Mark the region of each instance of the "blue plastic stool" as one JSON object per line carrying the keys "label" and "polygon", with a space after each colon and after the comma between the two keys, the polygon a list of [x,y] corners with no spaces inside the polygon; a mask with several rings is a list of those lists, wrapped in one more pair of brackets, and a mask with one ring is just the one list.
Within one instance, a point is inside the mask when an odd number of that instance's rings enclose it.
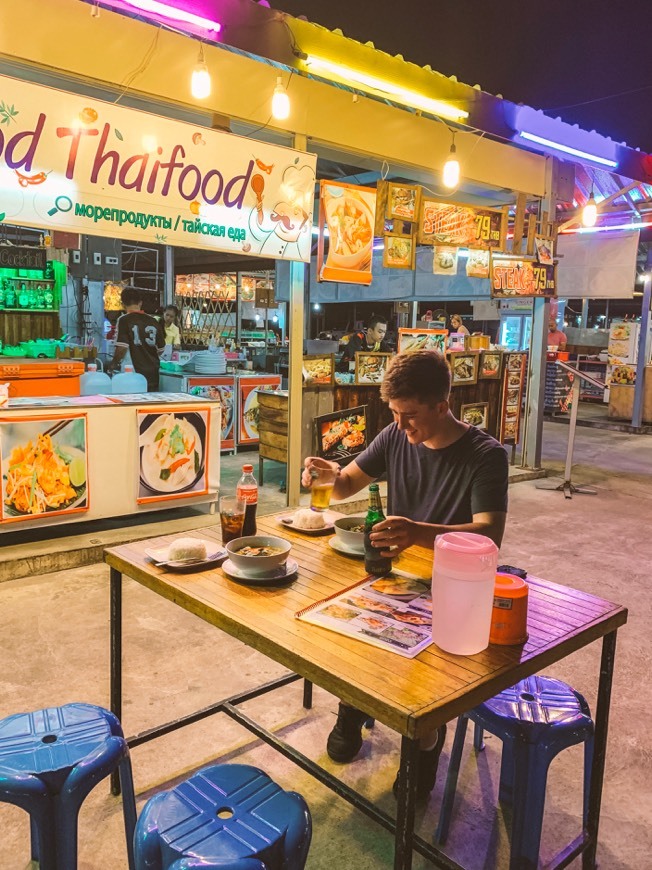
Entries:
{"label": "blue plastic stool", "polygon": [[77,840],[78,814],[84,800],[97,783],[118,768],[122,787],[124,819],[130,870],[133,870],[133,837],[136,820],[136,810],[129,752],[118,719],[107,710],[90,704],[74,703],[68,705],[13,715],[0,721],[0,802],[10,803],[28,811],[30,818],[32,860],[40,861],[40,870],[74,870],[77,866]]}
{"label": "blue plastic stool", "polygon": [[435,838],[442,845],[447,839],[468,719],[475,723],[474,747],[478,751],[483,749],[483,728],[503,741],[499,793],[499,800],[513,804],[510,870],[537,870],[549,764],[559,752],[572,745],[584,742],[584,825],[586,825],[593,753],[594,726],[588,705],[582,695],[563,682],[542,676],[534,676],[526,679],[459,717],[451,754],[439,822]]}
{"label": "blue plastic stool", "polygon": [[310,812],[301,795],[283,790],[259,769],[251,766],[224,764],[205,768],[170,791],[159,793],[146,804],[138,820],[135,837],[136,870],[185,870],[196,867],[235,870],[303,870],[311,841],[312,827]]}

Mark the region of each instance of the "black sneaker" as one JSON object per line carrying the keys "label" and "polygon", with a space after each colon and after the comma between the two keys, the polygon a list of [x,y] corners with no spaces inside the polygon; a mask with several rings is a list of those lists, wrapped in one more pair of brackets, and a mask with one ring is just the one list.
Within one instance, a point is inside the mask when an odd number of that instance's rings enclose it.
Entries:
{"label": "black sneaker", "polygon": [[354,759],[362,746],[363,740],[361,732],[363,725],[368,718],[367,714],[355,708],[340,702],[336,724],[328,736],[327,745],[327,753],[332,760],[341,763],[346,763]]}
{"label": "black sneaker", "polygon": [[[444,745],[446,734],[446,725],[439,727],[437,734],[437,743],[431,750],[421,750],[419,754],[418,767],[417,800],[424,800],[428,798],[435,784],[437,773],[439,759]],[[398,773],[392,787],[394,796],[398,798]]]}

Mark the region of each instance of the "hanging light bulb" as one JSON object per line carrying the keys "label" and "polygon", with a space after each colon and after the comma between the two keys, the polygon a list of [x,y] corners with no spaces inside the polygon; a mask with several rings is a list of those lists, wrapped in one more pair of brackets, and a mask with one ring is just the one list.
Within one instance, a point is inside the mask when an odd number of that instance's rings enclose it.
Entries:
{"label": "hanging light bulb", "polygon": [[288,118],[290,113],[290,100],[282,81],[282,77],[278,76],[272,99],[272,114],[275,119],[280,120],[284,120]]}
{"label": "hanging light bulb", "polygon": [[199,53],[197,63],[192,72],[191,81],[191,92],[193,97],[197,99],[205,99],[211,95],[211,76],[204,58],[203,48],[203,44],[200,44]]}
{"label": "hanging light bulb", "polygon": [[593,187],[592,186],[590,195],[582,211],[582,223],[584,227],[591,227],[595,226],[597,219],[597,204],[594,197]]}
{"label": "hanging light bulb", "polygon": [[456,133],[453,133],[453,139],[450,150],[449,156],[443,168],[442,177],[443,185],[450,189],[457,188],[460,178],[460,165],[456,155],[456,148],[454,138]]}

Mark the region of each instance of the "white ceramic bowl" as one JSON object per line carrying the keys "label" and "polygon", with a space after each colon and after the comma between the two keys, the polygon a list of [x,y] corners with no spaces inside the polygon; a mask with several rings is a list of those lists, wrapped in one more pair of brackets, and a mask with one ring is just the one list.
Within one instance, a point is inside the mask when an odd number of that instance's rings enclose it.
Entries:
{"label": "white ceramic bowl", "polygon": [[365,516],[345,516],[337,519],[334,524],[336,537],[347,547],[360,552],[364,552],[364,531],[352,531],[350,527],[359,525],[364,526]]}
{"label": "white ceramic bowl", "polygon": [[[282,538],[270,535],[244,536],[233,540],[226,544],[226,548],[229,558],[238,569],[252,576],[260,576],[272,573],[286,563],[291,547],[291,543]],[[258,556],[240,555],[238,551],[247,546],[254,547],[267,546],[281,548],[281,552],[266,556]]]}

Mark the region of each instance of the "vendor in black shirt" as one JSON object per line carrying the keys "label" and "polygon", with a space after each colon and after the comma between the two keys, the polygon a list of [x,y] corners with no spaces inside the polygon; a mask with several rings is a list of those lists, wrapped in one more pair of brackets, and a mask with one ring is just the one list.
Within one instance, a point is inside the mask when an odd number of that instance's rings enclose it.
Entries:
{"label": "vendor in black shirt", "polygon": [[118,319],[116,330],[116,349],[109,368],[114,370],[119,369],[121,363],[128,350],[135,371],[143,375],[147,379],[148,391],[155,392],[159,387],[159,365],[160,353],[165,346],[165,336],[162,323],[142,310],[144,292],[138,288],[130,286],[123,288],[121,300],[126,313]]}
{"label": "vendor in black shirt", "polygon": [[385,318],[374,315],[370,320],[366,330],[352,334],[344,348],[343,354],[339,366],[340,370],[345,372],[349,370],[349,362],[355,361],[355,352],[390,352],[389,344],[384,340],[387,332],[388,324]]}
{"label": "vendor in black shirt", "polygon": [[[341,470],[337,464],[313,457],[306,458],[302,482],[307,488],[312,484],[311,467],[332,466],[337,474],[333,494],[338,500],[350,497],[386,472],[388,481],[388,517],[374,526],[370,541],[385,555],[393,556],[412,545],[427,547],[431,552],[437,535],[451,531],[480,533],[489,537],[500,547],[504,531],[507,509],[508,459],[504,447],[488,434],[455,418],[449,408],[450,372],[444,356],[429,350],[394,356],[381,387],[381,397],[388,404],[394,419],[355,460]],[[362,727],[368,715],[340,702],[337,722],[328,738],[327,751],[333,760],[343,763],[353,760],[362,746]],[[445,725],[437,731],[422,737],[418,771],[417,797],[426,799],[434,786],[439,757],[445,738]]]}

